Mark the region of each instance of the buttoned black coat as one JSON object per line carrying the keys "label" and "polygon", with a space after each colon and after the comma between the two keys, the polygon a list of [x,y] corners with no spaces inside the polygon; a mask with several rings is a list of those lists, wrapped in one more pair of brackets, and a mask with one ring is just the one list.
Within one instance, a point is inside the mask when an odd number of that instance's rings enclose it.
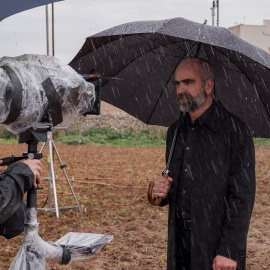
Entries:
{"label": "buttoned black coat", "polygon": [[[226,110],[220,102],[216,102],[214,110],[203,125],[199,126],[191,162],[189,166],[191,177],[191,205],[192,225],[191,270],[208,270],[212,269],[213,260],[216,255],[221,255],[237,261],[239,270],[245,270],[247,236],[255,195],[255,159],[253,142],[248,128],[241,120]],[[169,127],[167,135],[167,143],[166,158],[168,156],[177,124],[179,124],[179,129],[170,167],[170,175],[173,179],[172,186],[167,198],[163,200],[160,206],[169,205],[168,230],[167,270],[176,270],[175,261],[176,248],[175,243],[175,222],[177,189],[179,172],[181,155],[185,144],[185,139],[181,131],[185,128],[185,122],[181,118]]]}

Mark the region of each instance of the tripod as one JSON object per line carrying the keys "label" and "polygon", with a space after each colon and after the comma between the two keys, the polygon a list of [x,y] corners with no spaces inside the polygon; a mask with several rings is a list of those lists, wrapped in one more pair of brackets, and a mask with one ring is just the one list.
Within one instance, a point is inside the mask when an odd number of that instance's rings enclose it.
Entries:
{"label": "tripod", "polygon": [[[59,218],[59,210],[67,210],[77,208],[81,213],[81,209],[80,207],[77,199],[73,190],[72,186],[68,177],[65,169],[66,165],[63,165],[62,161],[53,139],[53,132],[49,131],[47,133],[47,142],[44,143],[40,151],[41,154],[44,149],[45,145],[48,144],[48,178],[43,178],[48,181],[48,207],[46,208],[38,208],[38,210],[45,210],[43,211],[51,212],[55,211],[56,213],[57,218]],[[56,183],[54,169],[53,150],[54,150],[57,156],[58,160],[60,164],[60,168],[62,169],[74,199],[76,205],[72,206],[59,207],[58,204],[57,196]],[[52,207],[52,190],[53,188],[54,198],[54,207]]]}
{"label": "tripod", "polygon": [[[45,260],[49,258],[56,261],[60,264],[67,264],[72,261],[85,259],[99,252],[103,247],[105,245],[113,239],[112,235],[81,233],[76,233],[70,232],[56,242],[45,242],[38,234],[39,224],[37,221],[37,189],[43,189],[39,187],[32,187],[27,192],[27,202],[24,226],[24,234],[21,248],[12,263],[9,269],[12,270],[22,269],[27,270],[44,270],[49,268]],[[46,127],[34,130],[30,129],[20,134],[19,139],[20,143],[25,142],[28,146],[28,151],[18,158],[13,156],[2,159],[3,164],[7,165],[23,159],[41,159],[45,143],[44,143],[40,152],[37,151],[37,146],[38,142],[44,142],[47,140],[49,147],[49,175],[48,179],[49,187],[48,196],[51,192],[51,185],[54,189],[55,201],[55,208],[52,208],[51,201],[50,199],[49,208],[41,210],[51,211],[55,210],[59,218],[59,210],[63,209],[58,207],[53,162],[53,157],[52,150],[55,150],[60,163],[77,205],[76,206],[64,207],[64,209],[74,208],[80,208],[65,170],[53,140],[51,131],[48,132],[48,127]]]}

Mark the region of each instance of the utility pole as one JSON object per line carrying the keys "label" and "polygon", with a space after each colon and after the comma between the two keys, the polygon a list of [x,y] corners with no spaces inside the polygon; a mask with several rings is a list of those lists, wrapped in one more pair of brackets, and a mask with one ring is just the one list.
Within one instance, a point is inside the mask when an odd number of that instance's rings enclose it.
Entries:
{"label": "utility pole", "polygon": [[215,1],[213,1],[212,4],[212,8],[209,9],[211,9],[212,17],[212,26],[214,26],[214,22],[215,12]]}
{"label": "utility pole", "polygon": [[[48,5],[45,6],[46,16],[46,33],[47,49],[47,55],[50,55],[49,36],[49,18]],[[52,34],[52,53],[53,57],[55,55],[54,38],[54,5],[52,2],[52,9],[51,11],[52,15],[51,13],[52,19],[52,30],[51,28]]]}
{"label": "utility pole", "polygon": [[55,56],[55,52],[54,41],[54,3],[50,4],[52,5],[52,55]]}
{"label": "utility pole", "polygon": [[217,8],[217,20],[216,24],[218,27],[219,25],[219,0],[213,0],[212,3],[212,7],[210,8],[211,10],[212,22],[212,26],[214,26],[215,24],[214,20],[215,16],[215,8]]}
{"label": "utility pole", "polygon": [[219,26],[219,0],[216,0],[217,12],[217,26]]}
{"label": "utility pole", "polygon": [[48,5],[45,6],[46,22],[46,39],[47,51],[47,55],[49,55],[49,25],[48,10]]}

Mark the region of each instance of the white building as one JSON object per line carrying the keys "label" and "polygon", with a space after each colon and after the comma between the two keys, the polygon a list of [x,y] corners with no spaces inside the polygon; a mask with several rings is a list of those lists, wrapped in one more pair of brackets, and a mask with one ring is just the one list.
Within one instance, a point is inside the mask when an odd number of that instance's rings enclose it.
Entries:
{"label": "white building", "polygon": [[230,30],[230,31],[239,37],[248,42],[264,50],[269,53],[270,53],[270,20],[263,20],[263,25],[248,25],[242,24],[227,28]]}

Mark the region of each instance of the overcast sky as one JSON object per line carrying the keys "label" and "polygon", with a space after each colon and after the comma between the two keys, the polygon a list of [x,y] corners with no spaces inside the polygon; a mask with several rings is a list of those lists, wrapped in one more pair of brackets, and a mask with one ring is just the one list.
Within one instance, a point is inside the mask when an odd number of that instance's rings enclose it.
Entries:
{"label": "overcast sky", "polygon": [[[212,4],[212,0],[93,0],[68,0],[61,2],[54,3],[55,17],[55,56],[60,59],[65,63],[69,63],[79,50],[83,44],[86,37],[111,27],[128,22],[142,20],[156,20],[180,17],[202,23],[207,19],[208,24],[212,24],[211,8]],[[39,54],[46,54],[46,30],[45,7],[44,6],[19,13],[5,19],[0,24],[0,57],[5,56],[15,56],[28,53]],[[219,0],[220,5],[219,26],[227,27],[243,23],[248,24],[262,25],[264,19],[270,19],[270,0]],[[51,5],[48,10],[51,11]]]}

